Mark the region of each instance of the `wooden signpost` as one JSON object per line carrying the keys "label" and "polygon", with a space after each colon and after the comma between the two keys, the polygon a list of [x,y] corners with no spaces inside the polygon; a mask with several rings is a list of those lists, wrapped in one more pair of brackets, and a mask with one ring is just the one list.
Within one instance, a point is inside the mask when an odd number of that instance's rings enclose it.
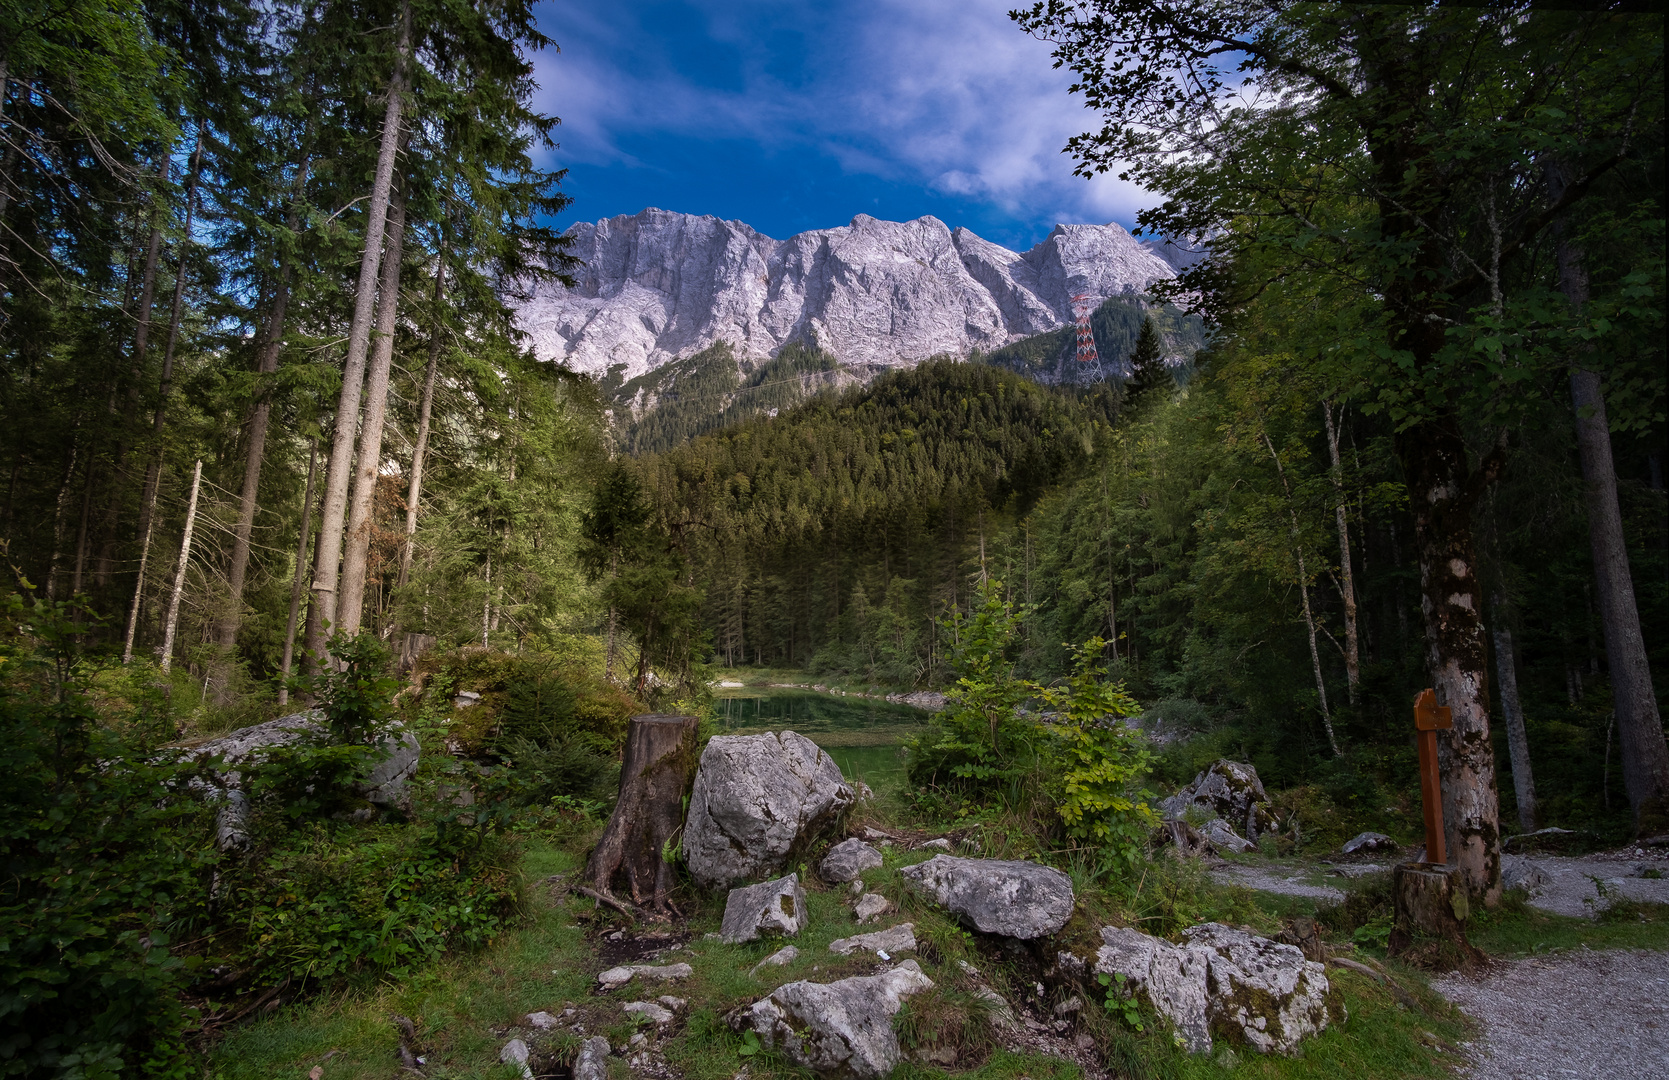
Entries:
{"label": "wooden signpost", "polygon": [[1427,688],[1416,696],[1414,706],[1426,841],[1426,864],[1446,865],[1440,778],[1437,757],[1436,732],[1453,728],[1452,711],[1448,706],[1437,706],[1434,689]]}

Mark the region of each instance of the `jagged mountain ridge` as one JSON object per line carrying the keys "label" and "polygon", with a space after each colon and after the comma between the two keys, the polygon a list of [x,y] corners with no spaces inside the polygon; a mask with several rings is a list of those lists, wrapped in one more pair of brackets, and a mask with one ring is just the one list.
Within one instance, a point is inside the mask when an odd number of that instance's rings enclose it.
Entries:
{"label": "jagged mountain ridge", "polygon": [[847,367],[876,369],[914,364],[931,356],[989,350],[1062,326],[1072,319],[1071,298],[1084,293],[1095,300],[1143,290],[1155,280],[1176,276],[1170,249],[1138,241],[1119,225],[1057,225],[1045,240],[1020,254],[928,216],[899,224],[859,214],[849,225],[774,240],[743,223],[653,209],[573,226],[574,252],[586,263],[575,288],[548,285],[522,306],[518,318],[538,357],[624,381],[725,340],[740,359],[765,359],[795,341],[823,350]]}

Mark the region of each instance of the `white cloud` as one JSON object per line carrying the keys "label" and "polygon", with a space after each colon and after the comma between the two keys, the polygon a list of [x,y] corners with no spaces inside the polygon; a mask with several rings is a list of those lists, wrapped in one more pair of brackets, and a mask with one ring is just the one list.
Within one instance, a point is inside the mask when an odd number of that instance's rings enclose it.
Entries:
{"label": "white cloud", "polygon": [[[540,58],[543,106],[562,117],[563,163],[633,163],[618,141],[623,134],[665,132],[749,140],[780,148],[813,148],[835,159],[843,169],[981,201],[1021,218],[1037,221],[1049,207],[1058,221],[1133,221],[1136,210],[1155,201],[1141,189],[1108,175],[1086,180],[1072,175],[1072,161],[1060,151],[1069,136],[1093,126],[1096,118],[1067,93],[1069,74],[1052,69],[1048,45],[1025,36],[1005,14],[1011,0],[857,0],[837,6],[702,0],[694,6],[707,40],[691,43],[688,31],[669,32],[636,24],[628,4],[590,5],[574,0],[547,0],[546,30],[562,44],[562,54]],[[683,70],[703,50],[713,51],[723,69],[715,79]]]}

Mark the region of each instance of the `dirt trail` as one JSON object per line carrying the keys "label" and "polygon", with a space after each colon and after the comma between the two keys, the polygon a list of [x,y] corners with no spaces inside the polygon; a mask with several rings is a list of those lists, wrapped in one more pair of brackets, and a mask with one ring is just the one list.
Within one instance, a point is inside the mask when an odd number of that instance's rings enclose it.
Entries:
{"label": "dirt trail", "polygon": [[1479,979],[1451,976],[1434,980],[1432,986],[1481,1023],[1482,1037],[1468,1047],[1475,1062],[1464,1074],[1469,1080],[1565,1080],[1569,1078],[1620,1080],[1669,1080],[1669,954],[1648,950],[1582,950],[1496,963]]}

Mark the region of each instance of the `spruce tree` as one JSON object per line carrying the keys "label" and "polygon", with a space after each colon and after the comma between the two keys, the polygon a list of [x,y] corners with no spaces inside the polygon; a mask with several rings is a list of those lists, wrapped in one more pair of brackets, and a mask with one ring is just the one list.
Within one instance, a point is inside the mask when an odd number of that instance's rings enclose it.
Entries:
{"label": "spruce tree", "polygon": [[1130,371],[1124,385],[1124,402],[1126,407],[1134,407],[1140,399],[1154,389],[1169,386],[1172,382],[1172,378],[1164,362],[1161,339],[1151,318],[1144,318],[1141,330],[1133,350],[1128,359]]}

